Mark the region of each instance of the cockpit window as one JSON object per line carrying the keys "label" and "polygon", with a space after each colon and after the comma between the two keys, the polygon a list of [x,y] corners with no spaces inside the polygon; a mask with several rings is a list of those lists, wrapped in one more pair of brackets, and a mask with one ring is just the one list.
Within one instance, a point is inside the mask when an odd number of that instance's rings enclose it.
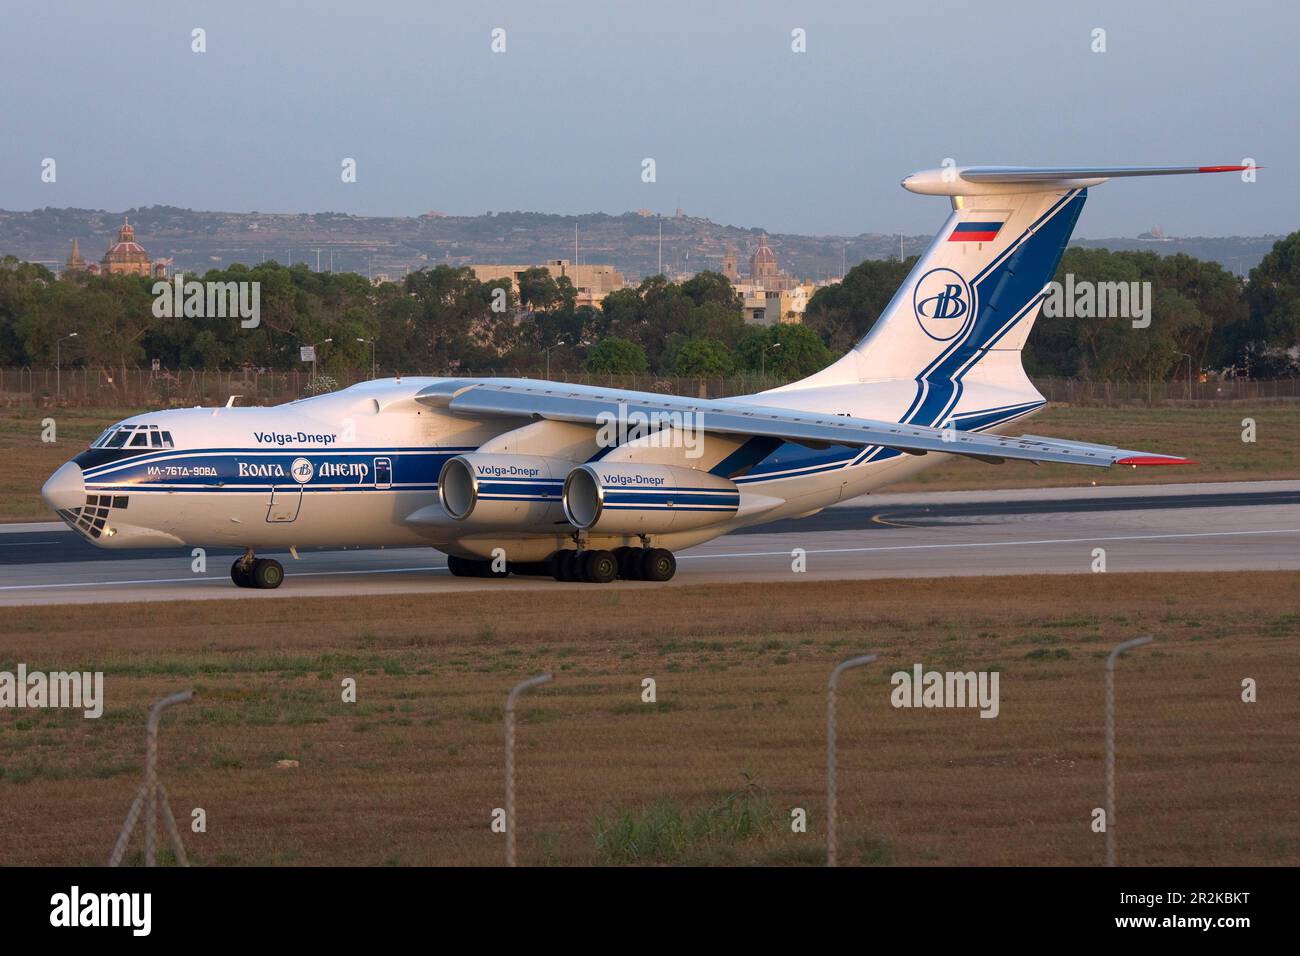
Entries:
{"label": "cockpit window", "polygon": [[112,428],[106,431],[92,444],[91,448],[172,448],[174,445],[170,431],[162,431],[158,425],[124,425]]}

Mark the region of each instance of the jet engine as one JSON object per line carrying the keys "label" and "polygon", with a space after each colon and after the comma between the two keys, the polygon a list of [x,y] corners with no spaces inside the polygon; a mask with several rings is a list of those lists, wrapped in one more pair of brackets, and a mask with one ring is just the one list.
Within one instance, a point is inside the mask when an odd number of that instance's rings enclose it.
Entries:
{"label": "jet engine", "polygon": [[563,506],[565,517],[577,528],[594,532],[618,534],[658,534],[688,530],[725,522],[735,515],[739,507],[739,490],[731,480],[702,471],[674,466],[625,462],[606,463],[592,462],[571,469],[564,483]]}
{"label": "jet engine", "polygon": [[450,517],[475,527],[517,529],[559,523],[565,521],[561,499],[565,475],[575,466],[571,460],[523,455],[471,453],[451,458],[445,462],[439,476],[438,489],[440,503]]}

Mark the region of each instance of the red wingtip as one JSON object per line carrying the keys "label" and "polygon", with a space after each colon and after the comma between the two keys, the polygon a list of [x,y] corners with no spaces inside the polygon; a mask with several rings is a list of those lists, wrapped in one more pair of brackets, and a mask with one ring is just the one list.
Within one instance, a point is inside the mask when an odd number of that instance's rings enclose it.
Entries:
{"label": "red wingtip", "polygon": [[1199,464],[1198,462],[1189,459],[1166,456],[1134,456],[1118,460],[1114,463],[1121,465],[1140,466],[1187,465]]}
{"label": "red wingtip", "polygon": [[1263,167],[1253,165],[1217,165],[1213,166],[1204,166],[1198,167],[1198,171],[1202,173],[1226,172],[1231,171],[1244,171],[1250,169],[1258,169]]}

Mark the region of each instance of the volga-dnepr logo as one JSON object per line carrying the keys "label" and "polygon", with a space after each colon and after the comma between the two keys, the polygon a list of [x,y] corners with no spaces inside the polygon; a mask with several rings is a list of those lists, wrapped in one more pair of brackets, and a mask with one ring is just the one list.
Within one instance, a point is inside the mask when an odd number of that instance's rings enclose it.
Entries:
{"label": "volga-dnepr logo", "polygon": [[312,479],[314,472],[314,464],[308,459],[299,457],[295,459],[292,463],[290,471],[292,476],[295,481],[301,484],[305,484]]}
{"label": "volga-dnepr logo", "polygon": [[947,341],[956,337],[966,330],[973,316],[973,305],[970,287],[960,274],[950,268],[937,268],[929,271],[918,281],[913,294],[915,314],[921,329],[930,337],[939,341]]}

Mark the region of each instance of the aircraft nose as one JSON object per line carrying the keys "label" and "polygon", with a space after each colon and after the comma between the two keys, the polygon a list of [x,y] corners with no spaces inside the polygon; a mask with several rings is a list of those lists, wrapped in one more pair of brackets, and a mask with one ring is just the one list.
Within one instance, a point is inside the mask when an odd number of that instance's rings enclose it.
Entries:
{"label": "aircraft nose", "polygon": [[49,507],[56,511],[79,508],[85,504],[85,488],[82,468],[74,462],[69,461],[60,467],[44,484],[41,491],[42,497]]}

